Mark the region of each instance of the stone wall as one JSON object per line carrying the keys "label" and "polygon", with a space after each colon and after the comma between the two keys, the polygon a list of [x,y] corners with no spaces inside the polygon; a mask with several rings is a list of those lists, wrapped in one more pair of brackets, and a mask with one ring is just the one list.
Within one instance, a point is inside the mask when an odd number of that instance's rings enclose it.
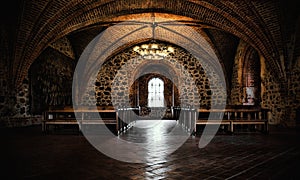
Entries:
{"label": "stone wall", "polygon": [[10,111],[11,114],[7,122],[6,121],[6,126],[11,127],[15,127],[33,125],[40,124],[42,118],[41,114],[37,115],[33,115],[31,112],[31,106],[30,102],[31,100],[31,96],[30,89],[31,91],[30,84],[30,80],[28,76],[23,80],[23,81],[21,86],[17,92],[12,104],[14,104]]}
{"label": "stone wall", "polygon": [[[300,126],[300,58],[299,60],[299,64],[295,66],[294,67],[290,74],[288,90],[288,95],[289,99],[287,103],[287,113],[286,113],[290,120],[291,121],[286,123],[292,126],[296,125],[299,126]],[[298,116],[297,114],[298,112]]]}
{"label": "stone wall", "polygon": [[[91,79],[89,83],[89,87],[82,100],[82,105],[97,105],[101,106],[110,105],[130,105],[135,104],[129,100],[134,95],[130,95],[130,87],[135,81],[129,78],[135,77],[134,70],[143,68],[143,64],[148,64],[144,61],[150,61],[141,58],[137,58],[137,54],[130,49],[127,49],[126,51],[113,57],[103,64],[98,74],[96,81]],[[217,85],[212,86],[206,73],[208,72],[213,81],[217,76],[213,69],[208,64],[204,65],[207,72],[205,72],[200,61],[184,50],[176,46],[174,55],[170,58],[163,61],[168,65],[162,65],[160,61],[156,61],[157,65],[162,68],[166,66],[174,72],[178,72],[171,77],[176,77],[181,76],[178,80],[178,92],[180,96],[180,103],[176,102],[176,104],[185,104],[189,105],[200,104],[201,106],[210,107],[211,105],[212,92],[211,88],[214,88],[214,97],[216,97],[214,103],[216,104],[221,102],[225,95],[223,90],[218,89]],[[168,78],[169,75],[164,75],[163,72],[158,72]],[[145,104],[141,98],[139,103]],[[152,62],[155,64],[155,60]]]}
{"label": "stone wall", "polygon": [[0,123],[0,127],[5,125],[4,119],[3,117],[7,116],[9,112],[8,102],[9,100],[9,82],[8,78],[9,70],[8,71],[9,63],[9,41],[7,37],[8,37],[8,32],[6,31],[2,28],[0,28],[1,37],[0,42],[0,49],[1,47],[0,53],[1,51],[0,58],[1,56],[0,63],[0,118],[1,116]]}
{"label": "stone wall", "polygon": [[22,85],[18,92],[17,91],[16,99],[16,103],[15,107],[16,111],[16,116],[21,117],[29,117],[30,115],[30,88],[29,79],[27,76],[23,81]]}
{"label": "stone wall", "polygon": [[40,124],[41,122],[41,116],[39,115],[32,115],[31,111],[30,100],[30,87],[29,78],[27,77],[26,76],[22,83],[20,88],[17,91],[7,92],[6,97],[5,95],[3,99],[4,103],[1,107],[1,117],[0,121],[2,126],[10,127],[25,126],[29,125]]}
{"label": "stone wall", "polygon": [[262,79],[261,88],[261,95],[262,99],[261,106],[264,108],[270,109],[270,117],[269,124],[279,124],[283,126],[291,127],[295,126],[297,121],[296,118],[297,109],[299,109],[300,95],[299,97],[300,88],[299,83],[300,85],[300,75],[299,77],[300,67],[296,64],[290,72],[286,72],[286,78],[277,79],[273,77],[276,72],[272,72],[270,66],[265,59],[261,56],[261,81]]}
{"label": "stone wall", "polygon": [[285,102],[286,100],[283,94],[282,86],[278,80],[274,78],[274,76],[269,72],[265,72],[262,77],[262,85],[261,94],[262,98],[261,107],[266,108],[271,110],[271,116],[269,122],[272,124],[276,124],[283,123],[288,119],[285,119]]}

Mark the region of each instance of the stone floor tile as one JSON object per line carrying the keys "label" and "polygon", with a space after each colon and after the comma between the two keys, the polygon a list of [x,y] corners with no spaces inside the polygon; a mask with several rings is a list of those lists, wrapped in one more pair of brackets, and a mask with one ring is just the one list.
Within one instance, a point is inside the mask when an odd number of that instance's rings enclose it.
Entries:
{"label": "stone floor tile", "polygon": [[[300,132],[289,129],[271,131],[268,135],[253,133],[242,133],[233,135],[223,134],[217,134],[209,144],[204,149],[199,149],[198,146],[200,135],[193,137],[189,137],[183,145],[171,154],[167,155],[164,151],[170,142],[149,147],[147,156],[147,163],[129,163],[118,161],[103,154],[93,147],[86,139],[83,135],[65,133],[43,135],[39,126],[3,129],[0,132],[0,138],[1,146],[0,151],[2,167],[0,175],[0,179],[114,179],[177,179],[181,180],[188,179],[294,179],[300,179],[300,174],[297,168],[300,161]],[[138,142],[153,141],[154,129],[142,129],[133,129],[122,135],[122,139],[129,139]],[[168,128],[171,128],[172,123],[166,121],[166,124],[162,123],[157,132],[156,137],[164,138],[168,139]]]}

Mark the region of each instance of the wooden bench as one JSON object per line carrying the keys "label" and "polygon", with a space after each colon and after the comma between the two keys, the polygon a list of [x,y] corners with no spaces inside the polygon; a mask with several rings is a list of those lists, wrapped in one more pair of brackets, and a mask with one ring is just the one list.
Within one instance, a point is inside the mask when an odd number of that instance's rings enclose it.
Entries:
{"label": "wooden bench", "polygon": [[139,109],[135,108],[126,107],[115,109],[111,107],[99,107],[93,109],[85,107],[82,107],[75,110],[72,108],[56,109],[52,109],[44,112],[43,114],[42,127],[42,131],[46,133],[49,131],[49,126],[54,125],[77,125],[80,131],[86,125],[115,125],[116,132],[119,134],[123,131],[127,130],[135,120],[134,113]]}
{"label": "wooden bench", "polygon": [[175,119],[179,121],[179,122],[188,132],[192,132],[195,134],[197,131],[197,125],[223,125],[228,127],[227,129],[229,133],[234,133],[236,129],[237,125],[254,125],[260,126],[260,131],[264,133],[268,133],[268,110],[259,108],[240,108],[242,107],[236,108],[214,109],[194,109],[190,107],[185,107],[181,108],[177,108],[173,110],[175,111]]}
{"label": "wooden bench", "polygon": [[[268,133],[269,129],[268,128],[268,109],[254,108],[249,109],[245,108],[240,108],[236,109],[234,108],[231,108],[227,109],[198,109],[198,117],[195,124],[198,125],[226,125],[228,126],[228,130],[231,134],[235,132],[235,126],[238,125],[256,125],[261,126],[260,131],[264,133]],[[222,118],[217,120],[211,119],[208,120],[208,115],[211,113],[223,113],[223,117]],[[195,125],[195,133],[197,130]],[[206,114],[206,116],[204,115],[202,114]]]}
{"label": "wooden bench", "polygon": [[[42,131],[46,133],[49,131],[49,126],[52,125],[78,125],[79,131],[83,125],[102,124],[117,124],[117,120],[116,119],[117,117],[116,110],[112,109],[107,109],[99,108],[95,110],[94,110],[87,108],[82,108],[74,110],[73,108],[66,108],[62,109],[51,109],[43,113],[42,127]],[[99,119],[99,115],[101,116],[101,120]],[[75,115],[76,112],[76,117]]]}

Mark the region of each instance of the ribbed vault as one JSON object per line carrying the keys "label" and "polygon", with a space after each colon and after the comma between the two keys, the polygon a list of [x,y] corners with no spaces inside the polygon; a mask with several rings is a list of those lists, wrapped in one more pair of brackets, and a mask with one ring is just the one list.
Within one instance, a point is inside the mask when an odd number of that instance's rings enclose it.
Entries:
{"label": "ribbed vault", "polygon": [[[212,29],[231,34],[243,40],[253,46],[267,61],[276,73],[277,77],[284,77],[285,62],[283,62],[284,58],[279,58],[284,55],[284,51],[281,28],[282,24],[278,21],[282,18],[281,1],[249,1],[245,0],[233,1],[219,1],[215,0],[209,1],[179,0],[122,0],[118,1],[106,0],[97,1],[89,0],[46,0],[44,1],[23,1],[21,17],[19,18],[18,31],[15,44],[16,44],[13,62],[12,76],[16,86],[20,85],[29,68],[32,63],[49,44],[75,31],[92,27],[99,28],[100,33],[102,29],[118,22],[132,19],[133,15],[141,16],[140,13],[158,12],[160,16],[179,21],[186,20],[185,24],[199,28]],[[215,47],[216,50],[221,52],[222,48]]]}

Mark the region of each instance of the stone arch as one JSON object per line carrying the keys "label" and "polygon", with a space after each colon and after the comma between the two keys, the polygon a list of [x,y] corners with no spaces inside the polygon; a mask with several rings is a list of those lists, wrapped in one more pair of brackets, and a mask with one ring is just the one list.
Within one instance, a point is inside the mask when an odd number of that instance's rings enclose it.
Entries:
{"label": "stone arch", "polygon": [[[149,61],[145,61],[135,68],[129,81],[131,85],[131,89],[130,90],[131,94],[139,94],[139,97],[144,97],[142,98],[146,99],[148,98],[144,95],[148,93],[148,91],[146,91],[146,87],[143,91],[141,86],[146,86],[143,84],[147,84],[148,81],[152,78],[157,77],[163,80],[164,84],[164,89],[167,91],[164,91],[164,96],[169,98],[167,99],[166,100],[166,105],[169,106],[178,105],[179,103],[178,96],[179,98],[178,90],[179,82],[179,78],[178,80],[179,75],[177,71],[169,64],[163,61],[155,61],[154,59],[154,62]],[[140,104],[145,105],[145,102]]]}
{"label": "stone arch", "polygon": [[176,83],[178,83],[178,78],[177,78],[179,75],[178,70],[177,72],[175,68],[168,63],[164,61],[157,61],[153,60],[155,61],[145,61],[139,64],[136,68],[132,73],[132,78],[131,76],[130,82],[132,82],[140,76],[146,74],[151,73],[152,70],[152,73],[161,74],[165,76]]}

